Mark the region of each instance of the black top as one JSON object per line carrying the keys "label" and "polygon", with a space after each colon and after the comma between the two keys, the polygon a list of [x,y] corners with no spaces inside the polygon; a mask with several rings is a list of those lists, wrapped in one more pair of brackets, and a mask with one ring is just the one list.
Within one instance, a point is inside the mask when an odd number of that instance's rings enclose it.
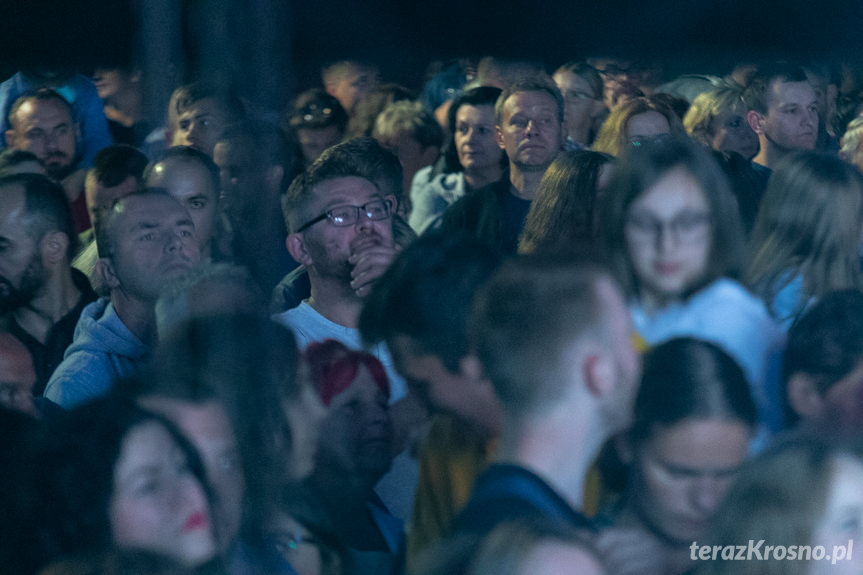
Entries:
{"label": "black top", "polygon": [[49,330],[44,345],[18,325],[13,316],[10,316],[9,332],[26,346],[31,355],[36,376],[36,383],[33,390],[34,396],[41,396],[48,381],[56,368],[62,361],[67,347],[72,343],[76,326],[81,313],[85,306],[96,300],[97,296],[85,275],[75,268],[71,268],[73,283],[81,293],[78,303]]}

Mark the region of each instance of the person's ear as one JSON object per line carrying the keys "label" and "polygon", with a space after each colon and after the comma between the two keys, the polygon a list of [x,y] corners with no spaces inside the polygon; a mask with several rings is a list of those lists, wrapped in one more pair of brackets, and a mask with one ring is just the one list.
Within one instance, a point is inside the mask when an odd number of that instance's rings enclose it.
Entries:
{"label": "person's ear", "polygon": [[108,289],[115,289],[120,286],[120,282],[118,278],[111,262],[108,258],[99,258],[95,265],[94,271],[101,285]]}
{"label": "person's ear", "polygon": [[765,116],[754,110],[749,110],[746,115],[746,119],[752,130],[757,134],[763,134],[763,125],[765,120]]}
{"label": "person's ear", "polygon": [[800,418],[810,420],[816,419],[820,418],[824,411],[824,400],[816,387],[815,383],[811,377],[807,374],[798,372],[792,375],[788,381],[787,392],[788,403],[791,408]]}
{"label": "person's ear", "polygon": [[306,267],[311,266],[313,262],[301,233],[292,233],[287,236],[286,242],[286,246],[293,259]]}
{"label": "person's ear", "polygon": [[609,395],[613,390],[615,383],[615,368],[611,355],[600,350],[587,354],[583,361],[582,368],[585,386],[590,395],[598,399]]}
{"label": "person's ear", "polygon": [[57,231],[46,233],[40,242],[40,249],[44,262],[50,264],[55,264],[66,262],[69,239],[67,235],[62,232]]}

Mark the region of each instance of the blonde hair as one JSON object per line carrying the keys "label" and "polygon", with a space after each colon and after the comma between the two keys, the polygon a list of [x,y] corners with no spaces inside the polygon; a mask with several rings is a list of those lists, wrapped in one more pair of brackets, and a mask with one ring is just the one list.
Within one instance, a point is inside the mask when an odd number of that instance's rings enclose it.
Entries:
{"label": "blonde hair", "polygon": [[695,141],[712,148],[710,140],[715,133],[716,127],[714,123],[717,118],[725,112],[734,108],[738,103],[742,104],[743,88],[731,83],[724,83],[719,86],[706,92],[699,94],[694,100],[683,120],[683,128]]}
{"label": "blonde hair", "polygon": [[770,307],[778,292],[798,275],[802,275],[804,300],[838,290],[862,287],[859,258],[861,223],[863,219],[863,178],[855,168],[838,158],[803,150],[783,159],[771,178],[757,217],[750,241],[744,280]]}

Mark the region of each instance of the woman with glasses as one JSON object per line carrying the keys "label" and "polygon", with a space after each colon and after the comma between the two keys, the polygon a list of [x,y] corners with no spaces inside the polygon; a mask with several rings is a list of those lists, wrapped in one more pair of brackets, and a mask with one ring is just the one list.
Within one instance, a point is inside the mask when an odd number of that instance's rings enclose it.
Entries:
{"label": "woman with glasses", "polygon": [[663,99],[647,97],[635,97],[619,104],[613,109],[599,131],[592,149],[619,157],[629,149],[667,140],[671,138],[681,138],[686,136],[678,116]]}
{"label": "woman with glasses", "polygon": [[609,259],[629,296],[631,313],[635,328],[650,346],[680,336],[697,337],[717,344],[733,357],[743,368],[760,408],[766,408],[762,390],[768,360],[779,337],[779,332],[763,303],[733,279],[740,269],[744,238],[737,207],[724,175],[705,149],[687,140],[647,146],[633,150],[621,161],[610,184],[601,215],[601,231]]}
{"label": "woman with glasses", "polygon": [[861,239],[863,235],[863,178],[853,166],[835,157],[809,152],[799,152],[783,160],[772,176],[760,208],[750,241],[745,279],[753,291],[765,301],[771,313],[786,329],[813,303],[830,291],[863,288],[860,265]]}

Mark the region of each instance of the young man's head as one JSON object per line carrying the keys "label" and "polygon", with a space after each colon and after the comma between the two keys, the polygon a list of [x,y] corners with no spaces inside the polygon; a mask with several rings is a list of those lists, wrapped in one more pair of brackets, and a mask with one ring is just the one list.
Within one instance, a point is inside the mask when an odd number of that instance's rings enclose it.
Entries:
{"label": "young man's head", "polygon": [[746,119],[759,138],[761,150],[756,158],[778,159],[792,150],[813,150],[816,144],[818,131],[817,97],[802,68],[787,64],[776,64],[759,70],[744,92],[744,102],[748,110]]}
{"label": "young man's head", "polygon": [[377,67],[369,63],[354,61],[339,61],[324,67],[322,71],[322,80],[327,93],[337,98],[349,115],[353,115],[356,104],[372,89],[379,83],[380,79]]}
{"label": "young man's head", "polygon": [[68,202],[60,185],[44,176],[33,174],[19,174],[0,178],[0,314],[28,304],[35,298],[43,294],[47,285],[56,274],[68,268],[77,248],[77,236]]}
{"label": "young man's head", "polygon": [[148,162],[147,157],[138,149],[129,145],[117,144],[101,150],[95,157],[93,167],[88,171],[85,183],[85,198],[90,221],[94,223],[98,211],[110,208],[113,202],[137,190],[142,186],[143,174]]}
{"label": "young man's head", "polygon": [[432,411],[449,412],[488,432],[495,432],[497,404],[488,382],[481,377],[481,371],[470,349],[467,332],[467,320],[476,292],[498,266],[499,257],[468,233],[430,233],[418,238],[397,257],[377,284],[364,305],[359,325],[362,336],[369,344],[385,341],[394,358],[398,372],[405,378],[414,394]]}
{"label": "young man's head", "polygon": [[52,179],[59,180],[70,174],[74,170],[78,157],[78,145],[79,133],[70,104],[58,93],[51,89],[43,88],[22,94],[11,107],[8,117],[8,128],[6,134],[6,140],[9,148],[29,151],[36,155],[48,174]]}
{"label": "young man's head", "polygon": [[213,149],[224,128],[229,124],[242,120],[245,114],[242,101],[234,94],[227,90],[203,83],[194,83],[180,87],[172,94],[169,104],[169,125],[172,146],[189,146],[197,149],[212,157]]}
{"label": "young man's head", "polygon": [[407,101],[398,101],[387,106],[377,118],[372,135],[385,148],[397,156],[403,168],[403,189],[409,189],[416,173],[422,168],[432,164],[438,156],[443,142],[443,130],[431,114],[423,110],[419,102]]}
{"label": "young man's head", "polygon": [[[578,142],[582,144],[590,143],[582,136],[589,133],[593,120],[601,114],[605,108],[603,101],[603,86],[602,79],[598,71],[591,66],[583,62],[571,62],[563,65],[554,72],[553,79],[563,95],[565,106],[565,136],[573,137]],[[576,139],[580,134],[582,139]]]}
{"label": "young man's head", "polygon": [[146,168],[144,175],[145,186],[163,189],[176,199],[186,208],[194,223],[201,253],[205,257],[211,256],[219,214],[219,169],[208,155],[195,148],[184,146],[177,146],[167,150]]}
{"label": "young man's head", "polygon": [[96,272],[101,284],[111,290],[111,295],[154,305],[162,288],[170,282],[186,273],[200,261],[200,252],[192,218],[184,207],[170,195],[160,190],[133,193],[117,201],[111,209],[99,212],[95,227],[96,237],[100,257],[96,265]]}
{"label": "young man's head", "polygon": [[590,417],[598,437],[607,437],[629,425],[640,372],[640,359],[632,344],[630,319],[621,291],[610,275],[596,264],[563,256],[527,255],[503,264],[477,296],[471,320],[472,337],[478,357],[500,400],[504,417],[504,432],[511,440],[536,423],[559,413],[559,409],[578,409],[581,415],[569,414],[569,418]]}
{"label": "young man's head", "polygon": [[499,147],[505,151],[509,159],[511,168],[526,172],[544,171],[552,162],[560,149],[563,139],[564,101],[560,91],[552,81],[544,76],[517,82],[504,90],[499,97],[495,107],[497,140]]}
{"label": "young man's head", "polygon": [[828,294],[818,302],[791,328],[783,358],[782,378],[786,419],[789,424],[800,422],[849,434],[858,433],[863,429],[863,330],[863,294],[855,289]]}

